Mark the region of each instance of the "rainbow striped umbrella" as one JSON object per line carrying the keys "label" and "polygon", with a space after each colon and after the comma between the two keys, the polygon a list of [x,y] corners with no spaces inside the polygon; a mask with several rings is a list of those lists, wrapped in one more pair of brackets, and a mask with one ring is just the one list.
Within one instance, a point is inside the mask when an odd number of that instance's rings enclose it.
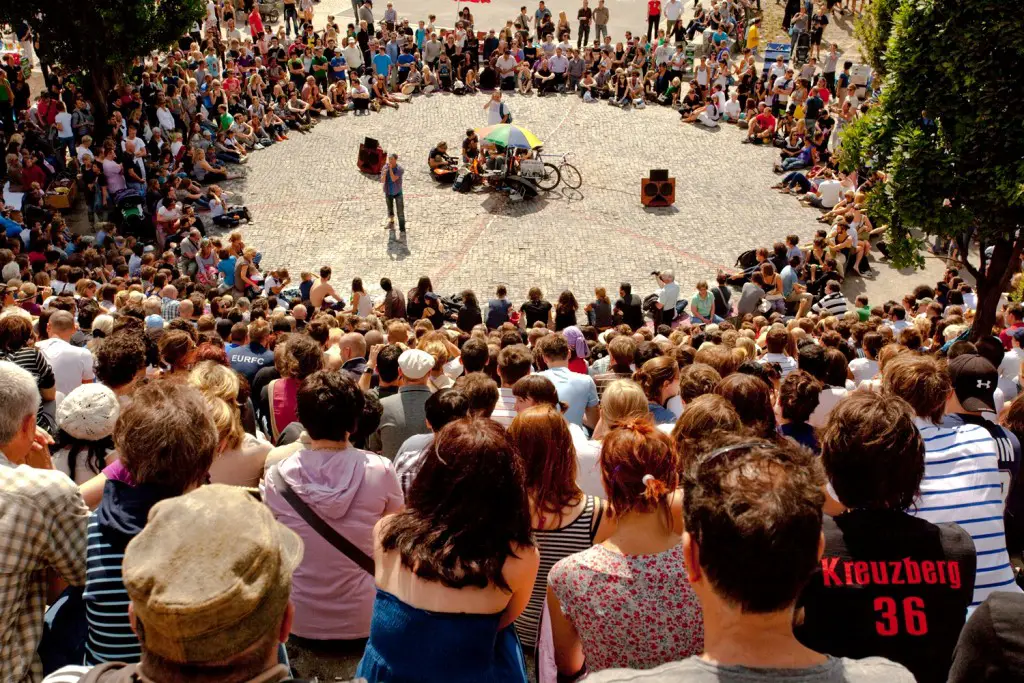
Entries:
{"label": "rainbow striped umbrella", "polygon": [[542,141],[529,131],[513,124],[497,124],[476,130],[481,140],[505,147],[524,149],[533,149],[543,146]]}

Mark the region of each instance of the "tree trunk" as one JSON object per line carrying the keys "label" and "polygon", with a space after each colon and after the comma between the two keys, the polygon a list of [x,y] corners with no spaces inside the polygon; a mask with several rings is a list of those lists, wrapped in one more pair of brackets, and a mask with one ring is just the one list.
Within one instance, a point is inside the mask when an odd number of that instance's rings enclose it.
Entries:
{"label": "tree trunk", "polygon": [[93,113],[96,125],[94,138],[98,141],[102,140],[110,131],[108,122],[109,112],[109,103],[107,99],[108,93],[115,84],[117,80],[111,67],[102,63],[95,65],[88,70],[90,88],[89,99],[93,106]]}
{"label": "tree trunk", "polygon": [[986,336],[991,335],[996,318],[999,301],[1016,269],[1010,266],[1019,262],[1024,236],[1019,236],[1014,240],[1001,238],[995,242],[993,253],[984,272],[978,272],[976,276],[976,291],[978,299],[977,309],[971,333],[971,340],[976,341]]}

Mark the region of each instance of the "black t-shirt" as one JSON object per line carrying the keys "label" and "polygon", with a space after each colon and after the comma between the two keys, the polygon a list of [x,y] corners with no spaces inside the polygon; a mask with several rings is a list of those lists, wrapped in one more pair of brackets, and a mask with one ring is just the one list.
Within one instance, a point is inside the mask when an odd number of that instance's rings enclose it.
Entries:
{"label": "black t-shirt", "polygon": [[800,641],[811,649],[839,657],[860,658],[879,655],[906,666],[921,683],[946,683],[954,649],[973,595],[976,559],[972,538],[962,527],[954,524],[934,524],[895,510],[855,510],[824,521],[825,551],[799,602],[805,611],[803,623],[795,630]]}
{"label": "black t-shirt", "polygon": [[629,299],[620,298],[615,302],[614,310],[620,313],[622,317],[622,323],[628,325],[634,330],[638,329],[644,325],[642,302],[639,296],[635,294],[631,294]]}
{"label": "black t-shirt", "polygon": [[524,302],[519,310],[526,316],[526,327],[529,328],[533,326],[535,322],[541,322],[547,326],[549,319],[550,311],[552,307],[551,303],[543,300],[539,301],[531,301]]}

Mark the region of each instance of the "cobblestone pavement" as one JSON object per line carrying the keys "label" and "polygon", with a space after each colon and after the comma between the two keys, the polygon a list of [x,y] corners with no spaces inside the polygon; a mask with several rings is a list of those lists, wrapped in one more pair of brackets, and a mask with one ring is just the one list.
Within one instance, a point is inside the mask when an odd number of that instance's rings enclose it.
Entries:
{"label": "cobblestone pavement", "polygon": [[[470,287],[483,299],[501,283],[516,301],[536,284],[553,300],[563,288],[572,290],[581,302],[590,299],[595,286],[605,286],[613,296],[620,281],[633,282],[635,292],[648,293],[654,286],[651,270],[673,268],[686,295],[697,281],[733,265],[739,252],[757,245],[768,245],[793,232],[808,240],[820,225],[814,220],[818,213],[767,188],[778,179],[771,170],[776,150],[741,144],[743,133],[730,125],[714,131],[682,124],[674,110],[658,107],[626,111],[600,103],[587,104],[573,96],[507,97],[516,124],[535,132],[551,152],[573,152],[584,182],[578,193],[559,188],[536,199],[512,204],[505,195],[485,189],[462,195],[432,181],[426,163],[427,151],[440,140],[447,140],[452,152],[459,150],[466,128],[485,125],[484,96],[435,95],[418,97],[398,110],[322,121],[308,135],[291,131],[290,140],[251,155],[245,179],[227,184],[252,211],[255,223],[244,228],[246,239],[264,253],[264,266],[285,265],[297,282],[299,272],[331,264],[340,290],[359,275],[373,294],[380,277],[386,276],[406,289],[421,275],[431,276],[436,292],[449,295]],[[386,229],[386,211],[381,184],[356,170],[357,147],[365,136],[376,137],[388,152],[397,152],[403,168],[408,237],[400,240]],[[666,168],[676,180],[676,204],[671,209],[645,209],[639,202],[640,180],[653,168]]]}

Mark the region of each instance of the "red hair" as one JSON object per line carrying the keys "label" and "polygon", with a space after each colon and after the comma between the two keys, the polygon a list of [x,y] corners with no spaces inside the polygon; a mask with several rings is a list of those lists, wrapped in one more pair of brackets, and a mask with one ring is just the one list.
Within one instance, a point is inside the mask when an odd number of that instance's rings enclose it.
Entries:
{"label": "red hair", "polygon": [[676,450],[669,436],[657,429],[647,420],[631,420],[614,429],[603,439],[600,460],[604,488],[616,515],[621,516],[632,511],[647,513],[654,511],[678,485],[677,462]]}

